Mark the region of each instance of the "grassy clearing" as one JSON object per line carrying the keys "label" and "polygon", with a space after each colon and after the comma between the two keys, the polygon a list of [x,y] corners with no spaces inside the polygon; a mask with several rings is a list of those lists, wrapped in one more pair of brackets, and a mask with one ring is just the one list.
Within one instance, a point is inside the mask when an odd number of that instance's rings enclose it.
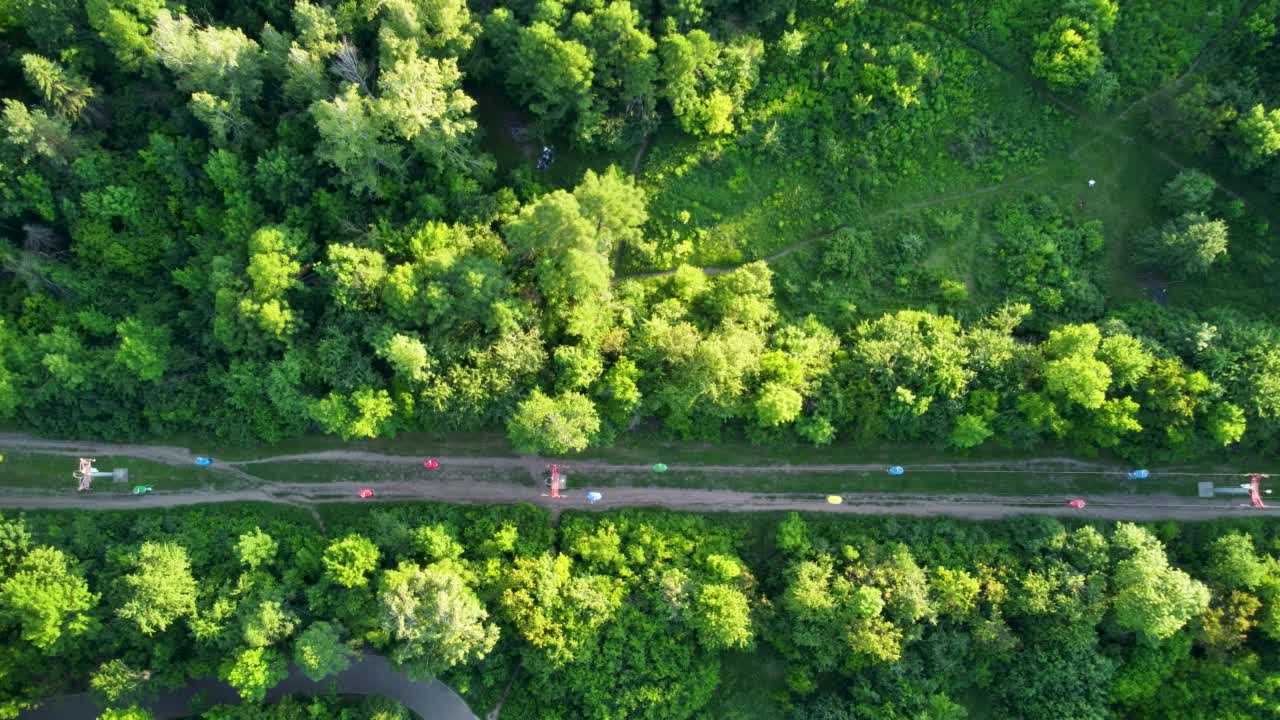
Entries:
{"label": "grassy clearing", "polygon": [[190,447],[193,452],[210,455],[223,460],[247,460],[339,449],[409,456],[471,456],[518,457],[502,433],[497,431],[443,434],[423,433],[405,433],[392,438],[356,441],[345,441],[329,436],[307,436],[269,445],[251,446],[225,445],[189,437],[171,439],[168,443]]}
{"label": "grassy clearing", "polygon": [[[963,454],[926,445],[841,442],[821,447],[798,445],[783,447],[767,447],[751,444],[730,435],[713,444],[675,440],[652,433],[638,432],[621,437],[614,447],[589,449],[577,457],[620,464],[648,464],[656,462],[697,464],[764,465],[847,464],[916,465],[982,461],[991,462],[1024,463],[1048,458],[1053,459],[1075,457],[1064,449],[1046,446],[1034,453],[991,446],[986,446]],[[1177,470],[1215,472],[1232,472],[1280,470],[1280,465],[1274,458],[1239,452],[1224,452],[1215,457],[1206,457],[1197,462],[1178,465]],[[1130,467],[1127,461],[1104,453],[1088,461],[1124,469]]]}
{"label": "grassy clearing", "polygon": [[[946,193],[965,191],[1004,178],[994,166],[1039,157],[1044,131],[1027,121],[1027,110],[1039,102],[1026,88],[997,73],[984,72],[983,62],[968,50],[920,25],[902,29],[922,46],[937,47],[939,60],[964,88],[975,81],[991,110],[976,111],[966,89],[953,98],[953,88],[945,83],[934,83],[925,104],[908,123],[910,141],[903,140],[897,122],[887,118],[862,128],[856,136],[827,138],[814,147],[778,128],[796,121],[788,116],[805,111],[785,104],[758,108],[751,113],[741,143],[662,136],[649,153],[641,180],[651,193],[648,235],[658,240],[662,249],[657,267],[668,267],[680,260],[697,265],[729,265],[760,258],[838,227],[857,224],[884,210]],[[989,156],[962,163],[954,151],[955,129],[927,120],[944,108],[1000,129],[998,141],[981,150]],[[851,180],[832,177],[831,166],[852,170]],[[811,153],[823,155],[829,165],[814,164]],[[627,268],[632,272],[655,268]]]}
{"label": "grassy clearing", "polygon": [[[85,520],[106,527],[118,524],[125,524],[146,527],[159,527],[169,523],[180,524],[220,518],[232,522],[247,518],[252,523],[274,534],[272,525],[283,530],[290,525],[300,528],[313,527],[319,530],[313,513],[310,509],[276,503],[244,501],[233,503],[220,503],[216,505],[197,505],[160,508],[144,507],[130,508],[115,506],[110,509],[100,508],[92,512],[98,520]],[[45,542],[54,537],[65,538],[68,527],[76,522],[75,518],[87,514],[81,510],[26,509],[22,511],[27,526],[38,540]],[[317,507],[326,509],[335,503]]]}
{"label": "grassy clearing", "polygon": [[473,114],[482,131],[484,148],[495,157],[499,176],[524,174],[551,188],[571,188],[579,182],[587,169],[601,170],[612,163],[629,172],[635,148],[611,153],[585,153],[566,143],[554,144],[555,160],[546,172],[537,172],[536,164],[545,139],[531,135],[521,142],[512,137],[510,126],[529,126],[532,133],[532,119],[505,95],[501,87],[468,87],[465,92],[477,102]]}
{"label": "grassy clearing", "polygon": [[492,482],[531,483],[529,473],[519,468],[480,468],[443,465],[435,471],[427,471],[420,466],[337,462],[282,462],[256,464],[242,467],[245,471],[267,482],[343,483],[348,482],[429,482],[447,480],[480,480]]}
{"label": "grassy clearing", "polygon": [[[1280,289],[1256,273],[1265,265],[1272,236],[1258,228],[1269,212],[1266,193],[1230,182],[1229,190],[1245,199],[1246,213],[1232,220],[1232,257],[1202,282],[1170,284],[1132,262],[1132,240],[1139,231],[1164,221],[1156,202],[1161,187],[1178,169],[1158,153],[1190,166],[1205,164],[1145,139],[1127,141],[1112,133],[1146,138],[1140,111],[1111,128],[1112,113],[1088,113],[1084,122],[1050,105],[1019,76],[994,68],[969,49],[920,25],[907,28],[921,46],[933,48],[950,83],[934,89],[954,117],[970,116],[971,127],[926,128],[912,142],[896,146],[899,167],[891,184],[854,190],[817,181],[811,168],[788,162],[761,162],[764,153],[709,141],[663,139],[646,165],[647,184],[654,192],[650,235],[689,245],[683,260],[698,265],[729,265],[749,261],[845,226],[866,228],[876,238],[891,238],[914,231],[928,239],[927,255],[911,270],[923,270],[919,278],[879,256],[865,262],[868,291],[847,296],[860,316],[909,307],[924,307],[967,317],[1003,300],[977,289],[974,274],[986,261],[981,252],[991,205],[1027,191],[1051,197],[1078,222],[1101,220],[1106,243],[1104,267],[1096,280],[1110,306],[1151,300],[1154,289],[1167,286],[1169,303],[1188,307],[1231,306],[1258,315],[1280,302]],[[823,242],[815,242],[776,263],[776,290],[783,310],[794,316],[816,311],[828,323],[850,307],[848,302],[829,302],[833,289],[816,281]],[[1196,19],[1175,13],[1175,33],[1196,41],[1165,49],[1172,59],[1163,67],[1184,68],[1237,6],[1228,2],[1211,17]],[[1119,46],[1141,45],[1143,25],[1125,16],[1114,40]],[[943,301],[938,286],[941,280],[961,281],[971,290],[971,298],[957,303]],[[927,209],[909,209],[888,219],[883,214],[945,195],[977,192]],[[1125,68],[1136,86],[1153,86],[1170,78],[1145,77],[1150,68]],[[946,97],[949,88],[969,83],[971,96]],[[942,216],[949,216],[935,232],[918,232]],[[1229,182],[1229,168],[1204,168]],[[1155,7],[1144,3],[1138,13],[1148,20]],[[998,182],[1010,182],[1008,189],[980,192]]]}
{"label": "grassy clearing", "polygon": [[[226,474],[196,467],[173,466],[134,458],[98,455],[95,465],[101,472],[126,467],[129,471],[129,483],[114,484],[109,477],[94,480],[93,491],[128,493],[135,484],[152,485],[158,489],[225,488],[239,486],[240,482]],[[30,488],[58,491],[75,491],[78,483],[70,474],[79,467],[74,457],[21,452],[8,452],[0,466],[0,486]]]}
{"label": "grassy clearing", "polygon": [[797,168],[775,163],[736,147],[725,148],[710,140],[695,144],[663,136],[647,157],[641,182],[651,192],[648,236],[658,240],[660,256],[699,266],[737,264],[759,259],[819,232],[830,223],[821,195],[813,181]]}
{"label": "grassy clearing", "polygon": [[1240,180],[1235,169],[1225,158],[1207,162],[1187,155],[1175,147],[1160,146],[1162,150],[1174,160],[1190,167],[1197,167],[1215,178],[1219,184],[1218,203],[1211,216],[1226,218],[1229,228],[1230,242],[1226,258],[1215,265],[1205,277],[1183,282],[1168,283],[1169,304],[1190,309],[1231,308],[1254,318],[1271,319],[1280,303],[1280,286],[1274,279],[1274,258],[1280,219],[1280,206],[1261,183]]}
{"label": "grassy clearing", "polygon": [[[669,438],[658,433],[643,430],[623,435],[613,447],[591,448],[573,458],[623,464],[650,464],[654,462],[743,465],[865,463],[900,464],[973,460],[1024,460],[1036,457],[1061,455],[1062,451],[1049,446],[1036,454],[990,447],[964,455],[925,446],[838,442],[829,446],[764,447],[730,436],[716,443],[691,442]],[[500,431],[443,434],[405,433],[392,438],[345,442],[331,436],[312,435],[265,446],[233,446],[186,436],[158,439],[153,442],[181,447],[224,461],[250,460],[333,450],[365,451],[413,457],[520,457]],[[1265,460],[1225,452],[1221,457],[1205,459],[1204,467],[1223,468]],[[75,467],[75,459],[33,453],[51,461],[54,474],[68,476]],[[98,457],[100,467],[110,467],[109,462],[126,463],[130,468],[156,464],[130,458]],[[0,478],[4,478],[15,466],[9,460],[31,452],[5,452],[6,460],[0,467]],[[255,475],[269,463],[245,467]],[[176,469],[208,474],[207,470],[193,467]],[[1103,454],[1100,461],[1124,464]],[[311,462],[318,467],[343,465]],[[410,471],[421,468],[407,466]]]}
{"label": "grassy clearing", "polygon": [[[1097,279],[1109,305],[1150,300],[1153,287],[1167,286],[1171,304],[1192,307],[1231,306],[1257,316],[1280,302],[1280,289],[1260,274],[1272,235],[1265,230],[1264,198],[1251,188],[1244,189],[1245,211],[1231,222],[1233,244],[1229,260],[1195,283],[1167,283],[1133,262],[1132,239],[1143,229],[1161,224],[1165,216],[1156,203],[1162,186],[1176,174],[1176,168],[1141,142],[1127,142],[1092,128],[1076,127],[1071,139],[1006,187],[992,188],[957,164],[935,176],[940,188],[915,188],[910,181],[898,186],[857,217],[843,218],[841,222],[883,238],[915,233],[929,242],[925,257],[919,265],[928,275],[960,281],[974,291],[974,270],[983,266],[982,245],[991,232],[988,221],[993,205],[1024,194],[1047,195],[1079,222],[1101,220],[1106,243],[1104,273]],[[860,314],[874,314],[904,307],[932,306],[964,318],[968,309],[999,303],[1003,299],[977,294],[963,304],[946,304],[932,285],[915,287],[894,282],[905,270],[884,262],[871,262],[866,269],[871,296],[856,305]],[[782,306],[797,315],[822,307],[822,298],[811,296],[810,284],[824,245],[820,240],[776,262],[777,290]],[[826,231],[816,230],[805,238],[776,232],[773,242],[803,242]],[[1140,128],[1120,125],[1116,130],[1139,135]],[[914,209],[910,206],[931,202],[930,198],[942,198],[946,201]],[[945,200],[949,192],[974,194]],[[887,214],[898,208],[908,208],[900,214]]]}
{"label": "grassy clearing", "polygon": [[[1111,303],[1148,299],[1147,273],[1133,264],[1131,239],[1141,230],[1156,223],[1156,202],[1162,185],[1175,174],[1173,168],[1151,156],[1140,147],[1104,135],[1078,145],[1078,151],[1054,166],[1049,173],[1053,183],[1041,185],[1045,191],[1063,199],[1063,206],[1070,206],[1080,221],[1101,220],[1106,244],[1105,277],[1099,279],[1099,285]],[[1087,182],[1092,179],[1098,183],[1090,189]]]}

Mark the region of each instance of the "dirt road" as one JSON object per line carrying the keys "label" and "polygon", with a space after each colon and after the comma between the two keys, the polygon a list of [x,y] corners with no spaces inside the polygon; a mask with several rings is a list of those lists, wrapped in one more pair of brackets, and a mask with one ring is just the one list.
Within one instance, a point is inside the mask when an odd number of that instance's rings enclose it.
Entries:
{"label": "dirt road", "polygon": [[[829,505],[821,494],[754,493],[723,490],[624,487],[603,489],[604,500],[591,505],[580,491],[555,500],[541,495],[528,486],[478,481],[461,482],[424,480],[418,483],[361,483],[375,492],[371,502],[427,500],[463,504],[501,504],[530,503],[547,507],[556,515],[567,509],[601,511],[632,507],[654,507],[695,512],[743,512],[798,511],[872,515],[893,514],[919,516],[941,515],[975,519],[990,519],[1029,514],[1076,516],[1118,520],[1207,519],[1225,516],[1245,516],[1259,512],[1241,507],[1236,501],[1190,499],[1176,496],[1150,496],[1123,500],[1106,496],[1084,496],[1089,505],[1081,511],[1065,506],[1066,497],[1003,497],[972,495],[925,496],[872,494],[844,494],[842,505]],[[103,494],[25,494],[15,491],[0,497],[0,507],[31,509],[66,509],[119,510],[172,507],[219,502],[266,502],[308,507],[315,503],[358,502],[355,483],[314,484],[294,483],[266,483],[256,489],[224,491],[155,492],[141,497]]]}
{"label": "dirt road", "polygon": [[[1026,514],[1065,515],[1127,520],[1202,519],[1258,513],[1240,506],[1243,498],[1203,500],[1176,496],[1083,496],[1089,505],[1081,511],[1067,507],[1065,495],[1015,497],[968,494],[923,495],[872,493],[843,495],[843,505],[828,505],[823,495],[808,493],[774,493],[657,487],[602,487],[603,501],[589,505],[581,488],[557,500],[541,495],[540,479],[548,459],[533,457],[441,457],[441,467],[520,468],[532,476],[528,485],[476,480],[451,480],[441,476],[425,476],[420,482],[300,483],[266,481],[251,474],[255,465],[309,462],[347,462],[404,466],[421,464],[422,458],[340,449],[215,463],[211,468],[253,483],[244,489],[155,492],[142,496],[90,493],[85,495],[12,489],[0,497],[0,507],[39,509],[133,509],[170,507],[219,502],[266,502],[308,507],[317,503],[357,501],[356,489],[366,486],[374,491],[372,502],[392,500],[420,500],[467,504],[536,503],[557,514],[563,509],[608,510],[629,507],[654,507],[697,512],[740,512],[799,511],[859,514],[943,515],[976,519],[989,519]],[[135,457],[172,465],[189,465],[195,457],[187,448],[158,445],[123,445],[46,440],[18,434],[0,434],[0,452],[21,450],[70,456],[89,454]],[[1021,461],[968,461],[912,465],[912,471],[1059,472],[1107,475],[1123,475],[1124,469],[1102,463],[1048,457]],[[865,472],[883,470],[882,464],[771,465],[672,465],[669,470],[716,474]],[[650,471],[650,466],[574,460],[573,465],[579,472],[636,474]]]}

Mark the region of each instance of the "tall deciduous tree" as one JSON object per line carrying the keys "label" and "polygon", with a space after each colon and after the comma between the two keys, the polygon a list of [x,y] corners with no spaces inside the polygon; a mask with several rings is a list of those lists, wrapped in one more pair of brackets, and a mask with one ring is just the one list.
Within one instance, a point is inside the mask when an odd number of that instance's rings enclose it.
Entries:
{"label": "tall deciduous tree", "polygon": [[1183,278],[1205,274],[1226,251],[1228,246],[1228,228],[1224,221],[1211,219],[1202,213],[1190,212],[1169,221],[1158,231],[1151,229],[1141,234],[1138,239],[1138,256],[1141,261],[1168,271],[1175,277]]}
{"label": "tall deciduous tree", "polygon": [[589,95],[593,78],[593,64],[587,48],[580,42],[559,37],[554,27],[544,22],[535,22],[517,30],[508,63],[507,86],[546,126],[555,126],[576,112],[589,108]]}
{"label": "tall deciduous tree", "polygon": [[1043,370],[1045,386],[1049,393],[1091,410],[1101,409],[1106,399],[1106,393],[1111,384],[1112,376],[1110,368],[1095,356],[1102,340],[1097,327],[1091,324],[1081,325],[1068,325],[1052,331],[1044,347],[1048,358]]}
{"label": "tall deciduous tree", "polygon": [[930,582],[930,588],[938,614],[956,620],[962,620],[969,617],[976,610],[981,588],[981,582],[964,569],[954,569],[946,567],[938,567],[933,572]]}
{"label": "tall deciduous tree", "polygon": [[348,83],[337,96],[326,100],[318,100],[310,106],[310,110],[320,136],[320,142],[316,150],[316,156],[337,168],[342,181],[355,192],[381,198],[392,192],[391,183],[400,176],[404,168],[404,160],[399,146],[383,138],[382,123],[372,106],[372,101],[361,93],[355,84]]}
{"label": "tall deciduous tree", "polygon": [[615,166],[611,165],[605,172],[598,174],[588,168],[581,181],[573,191],[580,215],[594,225],[596,248],[607,254],[612,253],[623,243],[636,243],[642,239],[642,227],[647,220],[646,199],[645,191]]}
{"label": "tall deciduous tree", "polygon": [[123,366],[140,381],[153,382],[163,377],[170,363],[172,337],[169,328],[160,323],[147,323],[138,318],[128,318],[115,326],[119,342],[114,358],[115,362]]}
{"label": "tall deciduous tree", "polygon": [[90,688],[110,704],[122,704],[139,697],[152,674],[148,671],[135,669],[123,660],[117,658],[104,663],[91,675]]}
{"label": "tall deciduous tree", "polygon": [[1036,47],[1033,57],[1033,72],[1056,89],[1069,89],[1083,86],[1101,68],[1103,55],[1099,42],[1098,31],[1089,22],[1070,16],[1061,16],[1046,30],[1036,37]]}
{"label": "tall deciduous tree", "polygon": [[402,43],[378,78],[378,97],[372,105],[392,136],[411,142],[422,155],[439,165],[463,163],[470,159],[466,147],[476,129],[476,122],[469,116],[476,103],[461,89],[462,75],[454,59],[423,58],[416,51],[415,43]]}
{"label": "tall deciduous tree", "polygon": [[24,54],[21,58],[23,73],[27,81],[42,97],[47,104],[69,121],[77,120],[94,95],[94,91],[85,80],[76,73],[42,56],[34,54]]}
{"label": "tall deciduous tree", "polygon": [[1239,118],[1235,128],[1238,141],[1236,154],[1242,166],[1247,170],[1256,168],[1280,152],[1280,107],[1267,111],[1263,105],[1257,103]]}
{"label": "tall deciduous tree", "polygon": [[193,20],[184,14],[174,16],[165,9],[157,13],[151,37],[156,58],[177,76],[179,87],[190,92],[204,91],[230,101],[251,102],[261,94],[264,69],[264,56],[259,45],[238,29],[213,26],[197,28]]}
{"label": "tall deciduous tree", "polygon": [[809,658],[808,664],[816,671],[829,671],[870,661],[891,662],[899,658],[903,633],[882,616],[885,604],[882,592],[873,586],[856,584],[834,571],[832,557],[822,556],[814,560],[801,561],[790,566],[787,573],[787,586],[780,602],[788,613],[788,652]]}
{"label": "tall deciduous tree", "polygon": [[1218,537],[1211,543],[1209,563],[1207,567],[1209,576],[1216,584],[1222,587],[1252,590],[1261,586],[1268,578],[1268,566],[1258,553],[1251,535],[1240,532],[1231,532]]}
{"label": "tall deciduous tree", "polygon": [[378,350],[378,354],[387,361],[398,375],[411,381],[419,381],[425,379],[430,360],[427,349],[421,340],[404,334],[396,333],[388,338]]}
{"label": "tall deciduous tree", "polygon": [[91,592],[84,578],[73,572],[66,557],[61,551],[51,547],[38,547],[25,555],[17,564],[16,571],[0,585],[0,617],[21,626],[21,638],[42,651],[52,651],[59,640],[84,635],[94,626],[90,614],[101,596]]}
{"label": "tall deciduous tree", "polygon": [[621,605],[624,588],[618,580],[604,575],[575,571],[573,559],[567,555],[542,554],[534,558],[517,558],[512,569],[505,577],[500,602],[504,612],[524,640],[542,653],[557,667],[573,662],[584,645],[592,639],[599,628],[610,620]]}
{"label": "tall deciduous tree", "polygon": [[752,628],[749,599],[737,588],[724,583],[709,583],[701,586],[696,593],[690,613],[691,623],[698,632],[701,642],[710,649],[744,649],[752,642],[754,635]]}
{"label": "tall deciduous tree", "polygon": [[117,609],[116,615],[134,623],[140,632],[148,636],[165,630],[178,619],[195,614],[196,586],[186,549],[174,543],[145,542],[131,560],[132,572],[123,577],[124,601]]}
{"label": "tall deciduous tree", "polygon": [[140,70],[153,51],[151,25],[166,5],[165,0],[86,0],[85,8],[90,24],[111,50],[122,67],[132,71]]}
{"label": "tall deciduous tree", "polygon": [[339,307],[350,310],[373,310],[377,308],[387,273],[385,257],[377,250],[336,243],[328,246],[328,262],[321,267],[321,272],[332,283],[334,299]]}
{"label": "tall deciduous tree", "polygon": [[278,544],[271,536],[255,526],[252,531],[240,535],[236,544],[236,549],[240,562],[251,570],[255,570],[270,564],[275,558],[279,548]]}
{"label": "tall deciduous tree", "polygon": [[1247,422],[1243,409],[1231,402],[1221,402],[1214,405],[1206,417],[1205,421],[1210,436],[1214,442],[1224,446],[1239,442],[1243,437],[1247,428]]}
{"label": "tall deciduous tree", "polygon": [[126,708],[109,708],[105,710],[98,716],[97,720],[153,720],[154,717],[150,711],[138,706],[130,706]]}
{"label": "tall deciduous tree", "polygon": [[455,666],[480,659],[492,650],[498,639],[498,626],[488,622],[488,612],[453,564],[437,563],[423,568],[412,562],[401,562],[397,568],[385,571],[380,581],[380,624],[396,643],[391,653],[395,660],[408,666],[411,676],[432,677]]}
{"label": "tall deciduous tree", "polygon": [[223,663],[220,669],[220,677],[235,689],[242,699],[251,702],[261,702],[265,697],[267,691],[286,678],[288,674],[286,658],[275,650],[260,648],[249,648],[241,651]]}
{"label": "tall deciduous tree", "polygon": [[982,416],[966,413],[957,417],[955,425],[948,439],[951,445],[960,449],[967,449],[980,445],[993,435],[993,431]]}
{"label": "tall deciduous tree", "polygon": [[317,681],[346,669],[350,664],[350,658],[355,652],[342,641],[340,628],[336,624],[324,621],[316,621],[298,636],[294,644],[293,660],[305,675],[313,681]]}
{"label": "tall deciduous tree", "polygon": [[1161,192],[1160,203],[1169,211],[1180,214],[1187,212],[1204,212],[1208,209],[1210,201],[1217,188],[1217,183],[1212,177],[1196,169],[1192,168],[1181,171],[1165,185]]}
{"label": "tall deciduous tree", "polygon": [[380,553],[376,545],[362,535],[351,534],[330,544],[325,550],[322,559],[327,577],[336,584],[345,588],[362,587],[368,583],[369,575],[378,565]]}
{"label": "tall deciduous tree", "polygon": [[755,402],[755,411],[761,425],[765,427],[774,427],[792,422],[798,417],[802,409],[804,399],[798,391],[780,382],[767,382],[761,388],[759,396]]}
{"label": "tall deciduous tree", "polygon": [[3,115],[6,140],[18,150],[19,157],[24,164],[39,158],[54,166],[65,165],[71,158],[73,151],[70,127],[62,117],[51,116],[39,109],[31,109],[18,100],[5,97]]}
{"label": "tall deciduous tree", "polygon": [[591,111],[579,115],[575,128],[575,136],[582,142],[605,147],[615,147],[637,139],[656,125],[656,87],[658,60],[654,52],[657,45],[646,31],[640,13],[627,0],[615,0],[589,14],[578,15],[568,31],[586,46],[592,59],[593,74]]}
{"label": "tall deciduous tree", "polygon": [[576,392],[567,392],[551,398],[536,388],[519,406],[507,426],[509,439],[514,447],[522,452],[560,454],[580,451],[586,448],[600,428],[599,418],[594,405],[590,399]]}
{"label": "tall deciduous tree", "polygon": [[1146,376],[1155,358],[1144,346],[1140,340],[1126,335],[1112,335],[1102,339],[1096,356],[1105,363],[1111,371],[1114,386],[1120,388],[1133,388]]}
{"label": "tall deciduous tree", "polygon": [[20,515],[18,519],[7,519],[0,515],[0,577],[8,577],[14,570],[27,554],[30,548],[31,537],[26,528],[24,520]]}
{"label": "tall deciduous tree", "polygon": [[686,132],[697,135],[716,135],[728,133],[734,129],[733,118],[741,109],[743,101],[756,82],[763,47],[758,40],[744,37],[727,46],[722,46],[703,30],[695,29],[684,35],[672,33],[662,38],[659,48],[664,94],[670,103],[675,117]]}
{"label": "tall deciduous tree", "polygon": [[1117,626],[1137,633],[1145,642],[1157,642],[1170,637],[1208,607],[1210,596],[1209,589],[1184,572],[1169,565],[1164,546],[1148,531],[1131,524],[1120,523],[1117,527],[1112,544],[1122,554],[1114,567],[1112,582],[1114,588],[1113,607]]}
{"label": "tall deciduous tree", "polygon": [[267,647],[275,644],[291,635],[298,624],[298,616],[285,607],[279,598],[267,596],[252,602],[242,602],[240,608],[243,643],[248,647],[253,648]]}

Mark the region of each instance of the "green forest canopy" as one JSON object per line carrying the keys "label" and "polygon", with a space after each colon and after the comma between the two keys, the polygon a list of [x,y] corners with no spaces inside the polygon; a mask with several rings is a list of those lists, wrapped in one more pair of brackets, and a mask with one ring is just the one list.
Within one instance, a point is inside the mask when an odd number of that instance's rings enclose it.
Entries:
{"label": "green forest canopy", "polygon": [[[306,700],[270,710],[259,702],[291,663],[317,681],[346,668],[356,649],[369,648],[390,657],[414,678],[441,677],[482,716],[504,696],[503,718],[583,718],[864,720],[985,717],[1245,720],[1280,713],[1277,656],[1280,629],[1280,529],[1263,519],[1180,524],[1079,523],[1034,516],[997,522],[834,516],[701,516],[662,512],[566,513],[556,529],[545,511],[528,506],[484,508],[414,504],[398,506],[319,506],[326,532],[318,532],[305,512],[253,504],[140,512],[34,513],[0,520],[0,718],[45,697],[86,688],[122,718],[163,689],[214,675],[234,686],[246,703],[204,715],[215,720],[303,720]],[[373,707],[349,708],[350,718],[401,718]]]}
{"label": "green forest canopy", "polygon": [[[505,429],[518,449],[560,454],[606,444],[645,419],[677,437],[712,440],[736,433],[760,443],[890,440],[952,446],[1111,448],[1134,459],[1191,457],[1235,447],[1275,450],[1280,431],[1280,344],[1274,319],[1275,193],[1280,187],[1280,76],[1276,0],[931,2],[669,0],[466,3],[459,0],[302,1],[6,0],[0,3],[3,123],[0,139],[0,419],[47,434],[122,438],[192,432],[248,443],[318,432],[363,439],[414,430]],[[543,142],[562,151],[549,173],[532,168]]]}

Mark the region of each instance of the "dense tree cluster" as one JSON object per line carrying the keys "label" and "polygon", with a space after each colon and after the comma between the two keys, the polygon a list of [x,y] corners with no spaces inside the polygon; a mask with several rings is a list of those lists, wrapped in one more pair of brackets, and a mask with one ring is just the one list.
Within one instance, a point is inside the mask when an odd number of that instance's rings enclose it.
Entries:
{"label": "dense tree cluster", "polygon": [[[194,511],[174,515],[5,518],[0,523],[5,562],[0,571],[0,626],[6,650],[0,662],[0,717],[11,717],[30,700],[85,686],[119,718],[133,718],[160,689],[184,685],[188,678],[215,676],[233,687],[246,702],[242,708],[210,709],[205,717],[221,719],[339,717],[337,705],[326,715],[327,700],[288,702],[271,710],[257,704],[286,676],[290,664],[315,681],[347,668],[361,646],[386,654],[413,677],[458,676],[454,683],[488,699],[510,668],[483,671],[504,629],[496,599],[515,559],[542,557],[552,546],[544,516],[529,509],[469,511],[422,507],[382,515],[334,517],[335,526],[348,529],[328,539],[306,525],[306,516],[290,517],[264,509]],[[392,706],[343,708],[341,717],[397,720],[408,717]],[[59,671],[31,672],[39,666]]]}
{"label": "dense tree cluster", "polygon": [[1240,20],[1222,40],[1221,61],[1210,66],[1208,71],[1177,92],[1157,99],[1149,114],[1149,126],[1162,139],[1201,156],[1216,156],[1231,164],[1251,181],[1273,193],[1280,187],[1280,96],[1275,85],[1276,69],[1270,50],[1276,41],[1278,9],[1273,1],[1242,6]]}
{"label": "dense tree cluster", "polygon": [[[1008,523],[1010,546],[987,530],[907,524],[857,528],[843,522],[816,524],[792,516],[777,526],[777,545],[786,557],[779,621],[771,626],[772,640],[788,660],[787,684],[800,695],[799,718],[919,717],[965,718],[976,691],[984,698],[980,706],[997,716],[1032,718],[1090,717],[1260,717],[1277,709],[1273,687],[1231,698],[1227,692],[1192,700],[1187,689],[1219,672],[1235,673],[1237,684],[1261,681],[1256,651],[1265,654],[1269,629],[1255,615],[1266,603],[1237,583],[1261,581],[1263,565],[1248,534],[1199,532],[1184,540],[1169,528],[1163,533],[1204,563],[1200,581],[1171,564],[1169,548],[1152,530],[1122,523],[1108,529],[1085,526],[1070,529],[1053,522],[1025,520]],[[1225,569],[1240,560],[1242,576]],[[1206,651],[1220,660],[1201,660]],[[1235,636],[1223,623],[1242,631]]]}
{"label": "dense tree cluster", "polygon": [[213,720],[291,720],[312,717],[401,719],[400,710],[380,703],[339,706],[324,698],[260,702],[292,664],[316,681],[343,670],[363,648],[385,653],[413,678],[442,677],[482,714],[506,693],[502,714],[517,718],[700,718],[717,713],[725,658],[752,653],[781,658],[774,699],[800,718],[966,717],[966,708],[1032,720],[1071,717],[1263,717],[1280,709],[1274,666],[1280,631],[1280,559],[1272,554],[1277,531],[1261,522],[1206,525],[1066,524],[1040,517],[985,524],[927,520],[778,517],[737,520],[665,513],[567,514],[554,530],[543,512],[530,508],[464,509],[419,504],[405,507],[322,508],[327,533],[317,532],[306,514],[251,507],[82,515],[43,513],[0,520],[6,563],[0,570],[0,717],[9,717],[34,700],[87,686],[114,719],[144,720],[155,692],[213,675],[235,687],[245,703],[203,711]]}
{"label": "dense tree cluster", "polygon": [[[669,125],[713,155],[726,149],[802,168],[818,182],[874,194],[888,174],[918,170],[901,150],[940,127],[974,125],[955,145],[985,174],[1027,156],[978,122],[960,56],[927,32],[902,33],[891,13],[844,2],[500,3],[483,11],[456,0],[188,4],[180,8],[149,0],[97,0],[86,4],[16,5],[0,13],[7,68],[0,154],[0,419],[50,434],[122,437],[192,431],[247,442],[322,432],[346,439],[388,436],[402,431],[503,428],[520,451],[561,454],[611,442],[648,419],[675,436],[708,439],[743,433],[755,442],[924,441],[959,449],[1063,443],[1084,452],[1113,447],[1135,458],[1180,458],[1230,446],[1275,448],[1276,332],[1264,322],[1201,316],[1217,333],[1202,346],[1171,340],[1181,319],[1107,306],[1103,227],[1038,194],[1000,202],[985,219],[994,230],[974,261],[989,267],[970,280],[934,276],[920,233],[884,234],[847,226],[820,237],[817,263],[798,279],[756,262],[713,277],[681,262],[701,228],[671,230],[660,174],[639,181],[604,163],[554,190],[522,168],[504,178],[479,128],[475,91],[501,88],[530,122],[520,130],[594,152],[631,148]],[[1138,86],[1130,51],[1116,42],[1143,7],[1092,0],[1056,8],[1039,2],[998,2],[974,36],[1002,42],[1055,93],[1096,95],[1124,78],[1124,93]],[[1198,278],[1217,271],[1261,237],[1212,178],[1190,170],[1169,182],[1160,199],[1164,219],[1128,243],[1141,267],[1163,278]],[[1274,102],[1261,85],[1206,115],[1225,118],[1215,139],[1246,172],[1266,174],[1278,154]],[[159,596],[126,607],[142,632],[158,632],[188,611]],[[872,268],[890,268],[893,289],[937,288],[914,307],[876,301]],[[1231,36],[1233,52],[1261,48],[1271,5],[1263,2]],[[624,279],[619,267],[670,267],[666,279]]]}

